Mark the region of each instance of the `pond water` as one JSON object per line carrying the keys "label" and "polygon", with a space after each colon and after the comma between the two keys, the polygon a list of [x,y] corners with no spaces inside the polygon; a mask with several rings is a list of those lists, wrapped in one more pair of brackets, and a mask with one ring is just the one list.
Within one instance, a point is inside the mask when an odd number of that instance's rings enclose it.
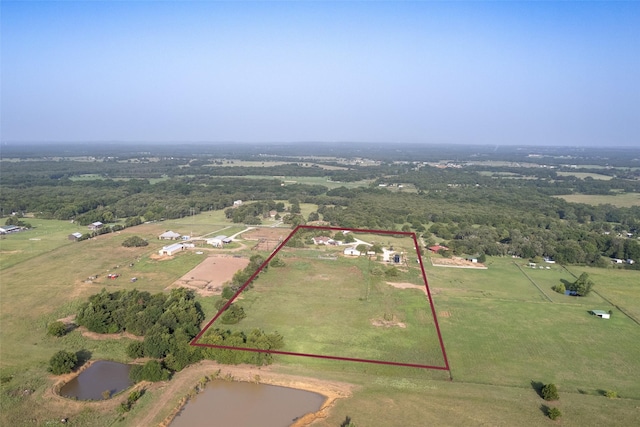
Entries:
{"label": "pond water", "polygon": [[285,427],[289,426],[297,419],[308,413],[318,411],[327,397],[309,391],[269,385],[241,382],[213,381],[206,387],[205,391],[199,394],[187,404],[169,426],[173,427],[223,426],[246,427]]}
{"label": "pond water", "polygon": [[102,392],[109,390],[112,395],[121,391],[131,386],[131,382],[129,378],[130,365],[109,361],[96,361],[90,367],[83,371],[75,378],[61,388],[60,395],[67,397],[76,398],[79,400],[103,400]]}

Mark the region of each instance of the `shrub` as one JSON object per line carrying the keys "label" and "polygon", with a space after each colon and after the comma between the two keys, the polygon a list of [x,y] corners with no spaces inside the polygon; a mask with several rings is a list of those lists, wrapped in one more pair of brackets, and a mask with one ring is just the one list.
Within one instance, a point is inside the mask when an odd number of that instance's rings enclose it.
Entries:
{"label": "shrub", "polygon": [[139,365],[133,366],[129,374],[130,379],[135,382],[143,381],[144,380],[153,382],[162,381],[169,379],[169,371],[163,367],[163,365],[158,360],[151,360],[143,365]]}
{"label": "shrub", "polygon": [[604,394],[606,398],[614,399],[618,397],[617,392],[612,390],[607,390]]}
{"label": "shrub", "polygon": [[276,256],[276,257],[272,258],[274,259],[270,262],[270,266],[278,268],[279,267],[283,267],[286,265],[285,263],[281,258]]}
{"label": "shrub", "polygon": [[67,327],[66,326],[63,322],[59,321],[56,321],[49,324],[48,327],[47,334],[53,336],[60,337],[65,335],[67,331]]}
{"label": "shrub", "polygon": [[71,372],[78,362],[77,355],[73,353],[62,350],[54,354],[50,360],[49,365],[50,363],[49,370],[52,374],[58,375],[65,374]]}
{"label": "shrub", "polygon": [[558,408],[554,407],[550,408],[549,408],[547,412],[547,416],[552,420],[556,420],[558,418],[562,415],[560,410]]}
{"label": "shrub", "polygon": [[123,241],[122,246],[127,247],[143,247],[148,245],[149,243],[145,240],[138,236],[133,236],[128,238]]}
{"label": "shrub", "polygon": [[556,292],[561,294],[565,294],[566,288],[563,282],[562,284],[552,286],[552,290]]}
{"label": "shrub", "polygon": [[143,342],[137,341],[130,343],[127,347],[126,351],[128,356],[132,358],[140,358],[144,356],[144,346]]}
{"label": "shrub", "polygon": [[556,385],[552,383],[543,386],[541,393],[544,400],[551,401],[557,400],[560,398],[559,397]]}

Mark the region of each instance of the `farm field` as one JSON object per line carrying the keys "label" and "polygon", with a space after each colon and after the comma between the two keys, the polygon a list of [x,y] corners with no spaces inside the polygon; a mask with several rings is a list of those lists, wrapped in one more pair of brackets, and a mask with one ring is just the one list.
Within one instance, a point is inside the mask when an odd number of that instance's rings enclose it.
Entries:
{"label": "farm field", "polygon": [[640,206],[640,193],[625,193],[613,195],[598,195],[576,194],[571,194],[559,196],[555,196],[563,199],[569,202],[576,203],[583,203],[593,205],[597,205],[610,204],[617,207],[625,207]]}
{"label": "farm field", "polygon": [[612,176],[595,173],[579,172],[557,172],[557,175],[562,176],[573,176],[580,179],[590,178],[598,180],[611,180]]}

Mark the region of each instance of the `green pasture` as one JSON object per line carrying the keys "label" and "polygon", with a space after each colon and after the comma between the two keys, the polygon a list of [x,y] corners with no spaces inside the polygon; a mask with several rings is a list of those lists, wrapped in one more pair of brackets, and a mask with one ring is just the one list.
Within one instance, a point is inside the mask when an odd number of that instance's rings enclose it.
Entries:
{"label": "green pasture", "polygon": [[558,177],[559,176],[573,176],[580,179],[591,178],[597,180],[611,180],[612,176],[595,173],[579,172],[574,172],[568,171],[570,172],[557,172]]}
{"label": "green pasture", "polygon": [[2,270],[22,262],[53,250],[59,247],[73,244],[74,242],[68,240],[68,235],[75,232],[79,232],[83,233],[87,231],[86,227],[71,223],[69,221],[49,220],[33,218],[27,218],[23,220],[33,227],[27,230],[2,236],[0,240],[0,270]]}
{"label": "green pasture", "polygon": [[594,291],[615,305],[619,307],[640,323],[640,272],[636,270],[631,270],[612,268],[603,269],[583,267],[569,267],[568,270],[578,277],[582,272],[587,272],[595,284]]}
{"label": "green pasture", "polygon": [[612,195],[598,195],[576,194],[572,194],[553,197],[559,197],[569,202],[576,203],[580,203],[592,205],[597,205],[610,204],[619,207],[625,207],[640,206],[640,193],[623,193]]}
{"label": "green pasture", "polygon": [[[244,307],[247,317],[238,324],[238,328],[246,330],[262,328],[268,331],[279,331],[285,338],[285,351],[335,356],[440,366],[444,365],[428,302],[423,291],[415,289],[397,289],[387,285],[381,277],[373,276],[370,271],[377,263],[361,259],[347,259],[342,257],[336,261],[307,258],[285,258],[287,265],[282,268],[269,268],[255,283],[254,288],[244,294],[238,303]],[[375,326],[371,322],[390,320],[389,326]],[[405,327],[397,326],[400,321]]]}

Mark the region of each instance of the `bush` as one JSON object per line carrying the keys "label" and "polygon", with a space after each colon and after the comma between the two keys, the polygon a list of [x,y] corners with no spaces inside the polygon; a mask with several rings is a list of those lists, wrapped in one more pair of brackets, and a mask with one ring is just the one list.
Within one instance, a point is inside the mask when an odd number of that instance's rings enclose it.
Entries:
{"label": "bush", "polygon": [[49,363],[49,371],[54,374],[57,375],[65,374],[71,372],[78,362],[77,355],[73,353],[62,350],[52,356]]}
{"label": "bush", "polygon": [[560,410],[558,408],[554,407],[553,408],[549,408],[547,412],[547,416],[552,420],[556,420],[558,418],[562,415]]}
{"label": "bush", "polygon": [[135,382],[143,381],[144,380],[154,382],[168,380],[170,373],[158,360],[151,360],[143,365],[139,365],[133,366],[129,374],[130,379]]}
{"label": "bush", "polygon": [[559,397],[556,385],[552,383],[543,386],[541,393],[544,400],[550,401],[554,401],[559,399]]}
{"label": "bush", "polygon": [[128,238],[123,241],[122,246],[127,247],[141,247],[148,246],[149,243],[145,240],[138,236],[133,236]]}
{"label": "bush", "polygon": [[563,282],[562,284],[552,286],[552,290],[556,292],[561,294],[565,294],[566,288]]}
{"label": "bush", "polygon": [[66,326],[63,322],[59,321],[56,321],[49,324],[47,333],[52,336],[59,337],[63,336],[65,335],[67,331],[67,327]]}
{"label": "bush", "polygon": [[127,347],[126,351],[128,356],[132,358],[140,358],[144,356],[144,346],[143,342],[137,341],[130,343]]}
{"label": "bush", "polygon": [[278,268],[279,267],[283,267],[286,265],[284,261],[282,261],[282,259],[276,256],[276,257],[272,258],[274,259],[270,262],[270,266]]}
{"label": "bush", "polygon": [[607,390],[604,394],[606,398],[614,399],[618,397],[617,392],[612,390]]}

